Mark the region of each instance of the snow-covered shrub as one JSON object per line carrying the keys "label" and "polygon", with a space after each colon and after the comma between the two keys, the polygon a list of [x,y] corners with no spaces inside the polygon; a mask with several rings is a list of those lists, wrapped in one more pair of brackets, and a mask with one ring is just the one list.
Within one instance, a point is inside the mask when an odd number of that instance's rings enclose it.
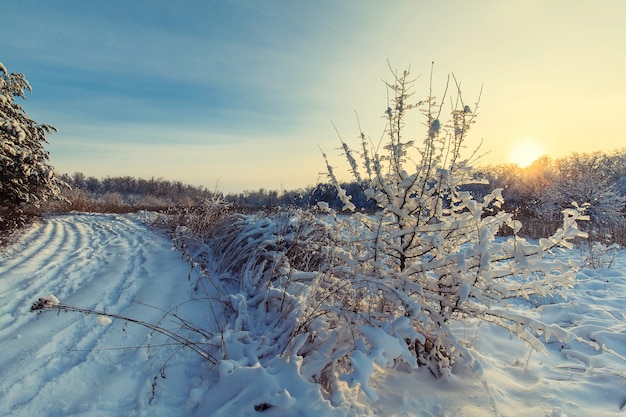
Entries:
{"label": "snow-covered shrub", "polygon": [[187,235],[204,243],[210,238],[216,228],[221,227],[222,222],[233,213],[233,206],[222,198],[221,194],[214,194],[209,197],[204,199],[197,205],[190,207],[174,208],[170,210],[160,218],[161,223],[160,226],[171,229],[175,242],[178,236]]}
{"label": "snow-covered shrub", "polygon": [[266,361],[282,354],[291,343],[293,338],[313,316],[327,313],[328,306],[320,301],[320,289],[325,287],[329,263],[328,248],[335,248],[328,226],[309,211],[297,210],[274,211],[264,216],[246,215],[233,215],[216,230],[209,244],[214,260],[213,270],[224,286],[223,304],[229,307],[225,326],[234,332],[246,332],[246,337],[256,343],[255,360]]}
{"label": "snow-covered shrub", "polygon": [[619,193],[618,186],[614,173],[615,169],[612,165],[612,156],[601,152],[587,153],[574,152],[568,156],[558,160],[559,177],[556,187],[559,191],[562,206],[571,201],[575,201],[588,204],[586,211],[590,218],[591,231],[599,229],[600,236],[589,236],[603,241],[606,226],[622,225],[626,223],[624,212],[626,205],[626,196]]}
{"label": "snow-covered shrub", "polygon": [[621,248],[619,244],[615,243],[610,244],[597,241],[593,241],[588,246],[588,252],[585,258],[585,266],[595,269],[600,268],[610,268]]}
{"label": "snow-covered shrub", "polygon": [[15,102],[15,98],[26,99],[25,91],[32,91],[28,82],[22,74],[8,72],[5,66],[0,61],[0,207],[14,207],[22,203],[29,203],[38,204],[48,199],[59,195],[61,182],[56,178],[54,169],[49,163],[49,154],[44,148],[47,134],[56,129],[52,125],[38,124],[27,115],[21,106]]}
{"label": "snow-covered shrub", "polygon": [[[168,230],[173,241],[176,249],[180,251],[183,259],[192,265],[187,279],[191,279],[192,271],[196,268],[200,278],[195,282],[195,289],[198,290],[202,284],[201,280],[206,277],[208,269],[208,262],[210,249],[208,243],[215,234],[216,230],[221,227],[223,223],[231,223],[237,216],[233,211],[233,206],[224,200],[220,194],[214,194],[192,207],[175,208],[159,215],[152,223],[156,227]],[[216,287],[215,283],[211,283],[212,287]]]}
{"label": "snow-covered shrub", "polygon": [[523,227],[519,233],[525,236],[535,238],[552,234],[560,225],[562,210],[571,206],[572,201],[587,205],[585,212],[589,217],[589,221],[580,227],[588,233],[588,246],[597,241],[606,244],[606,237],[610,235],[610,241],[626,246],[626,196],[623,185],[626,179],[624,164],[626,149],[609,152],[600,152],[586,153],[575,152],[560,158],[552,159],[545,155],[524,169],[512,164],[481,167],[476,172],[488,180],[488,186],[478,189],[479,193],[487,194],[490,189],[502,188],[505,201],[503,208],[514,214],[516,219],[523,222]]}
{"label": "snow-covered shrub", "polygon": [[[282,361],[291,362],[289,369],[297,370],[304,383],[336,381],[328,372],[331,354],[344,365],[345,374],[348,370],[348,356],[352,342],[349,326],[337,323],[343,319],[341,299],[349,294],[349,284],[334,274],[331,262],[334,252],[341,253],[332,218],[314,211],[293,209],[277,210],[246,215],[232,211],[229,204],[216,200],[206,202],[202,207],[170,216],[161,225],[171,229],[176,246],[190,263],[197,278],[194,287],[204,301],[209,305],[211,316],[202,334],[207,336],[202,346],[212,347],[211,358],[225,358],[223,365],[240,375],[236,379],[244,390],[250,383],[241,377],[247,373],[264,373],[259,367],[269,369]],[[279,406],[273,400],[256,404],[261,408]],[[220,382],[234,383],[231,377],[220,373]]]}
{"label": "snow-covered shrub", "polygon": [[[464,159],[463,152],[469,129],[474,122],[478,103],[472,109],[464,102],[459,85],[453,77],[456,94],[446,103],[448,84],[440,102],[432,95],[432,76],[429,96],[418,102],[409,101],[414,83],[406,71],[386,84],[392,97],[386,112],[386,141],[382,145],[373,143],[363,134],[357,151],[342,140],[343,151],[354,177],[369,198],[375,201],[379,209],[375,216],[355,212],[349,219],[337,215],[334,219],[341,231],[343,251],[332,254],[332,275],[349,289],[332,303],[337,315],[343,317],[344,328],[327,326],[325,337],[329,346],[348,332],[353,341],[351,346],[334,345],[316,352],[331,378],[341,366],[351,372],[344,380],[351,382],[350,375],[371,373],[370,363],[388,367],[403,361],[407,366],[426,365],[436,375],[446,375],[454,364],[470,357],[469,353],[457,340],[448,326],[451,320],[469,317],[492,322],[509,330],[540,351],[546,350],[536,336],[563,338],[565,333],[528,318],[512,314],[507,309],[507,300],[522,297],[541,296],[570,287],[574,279],[574,267],[553,257],[552,251],[570,247],[573,238],[586,236],[575,223],[586,218],[579,206],[564,210],[562,227],[553,235],[532,243],[516,236],[522,225],[501,209],[503,201],[500,188],[478,200],[460,187],[474,181],[471,170],[472,156]],[[425,130],[422,141],[404,136],[408,129],[407,116],[412,112],[422,112]],[[354,210],[351,198],[341,187],[325,154],[330,180],[337,188],[345,209]],[[510,238],[496,240],[496,233],[508,227]],[[351,351],[346,363],[341,348]],[[450,108],[448,121],[444,120],[444,108]]]}

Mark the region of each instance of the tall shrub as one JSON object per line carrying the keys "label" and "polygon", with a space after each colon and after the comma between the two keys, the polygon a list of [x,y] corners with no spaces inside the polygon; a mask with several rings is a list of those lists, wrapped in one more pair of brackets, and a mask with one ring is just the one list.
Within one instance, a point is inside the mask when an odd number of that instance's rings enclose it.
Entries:
{"label": "tall shrub", "polygon": [[[427,365],[434,374],[441,376],[449,372],[453,364],[472,356],[456,339],[449,326],[452,320],[469,317],[494,323],[511,331],[541,351],[545,350],[538,337],[566,339],[570,336],[564,331],[512,313],[507,309],[507,300],[552,294],[573,285],[574,267],[552,255],[554,251],[571,246],[570,240],[585,235],[578,229],[576,221],[584,219],[583,209],[576,206],[563,211],[563,226],[553,235],[532,243],[515,235],[522,225],[500,208],[503,202],[500,188],[478,200],[460,187],[474,181],[470,167],[474,153],[464,158],[467,135],[475,119],[478,102],[473,109],[463,100],[460,87],[453,75],[449,78],[441,100],[433,95],[431,75],[429,96],[422,100],[412,101],[414,81],[406,70],[386,84],[391,98],[385,113],[387,124],[383,144],[374,144],[362,132],[360,145],[357,150],[342,140],[342,147],[352,175],[370,199],[376,202],[379,210],[374,216],[356,212],[349,217],[335,216],[346,250],[333,258],[335,278],[349,283],[349,290],[336,299],[344,321],[354,336],[354,349],[349,355],[349,372],[346,381],[359,374],[362,364],[380,357],[382,348],[388,360],[377,363],[388,366],[403,360],[412,366]],[[425,127],[422,140],[408,136],[407,116],[412,112],[422,112]],[[354,210],[351,198],[341,186],[325,154],[330,180],[336,187],[346,210]],[[380,345],[380,332],[395,339],[396,343]],[[496,232],[509,227],[509,239],[496,239]],[[388,350],[390,345],[396,346],[395,354]],[[454,91],[448,99],[448,90]]]}

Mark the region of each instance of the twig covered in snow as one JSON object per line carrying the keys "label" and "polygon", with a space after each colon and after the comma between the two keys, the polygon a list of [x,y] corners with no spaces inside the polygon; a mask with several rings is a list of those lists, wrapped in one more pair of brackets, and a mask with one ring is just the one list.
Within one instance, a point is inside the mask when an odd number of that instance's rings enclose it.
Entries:
{"label": "twig covered in snow", "polygon": [[[137,324],[161,334],[175,341],[181,345],[188,348],[196,353],[204,359],[215,365],[219,363],[219,359],[208,349],[203,347],[203,345],[214,347],[214,345],[197,341],[193,341],[169,329],[140,320],[125,316],[73,306],[62,303],[53,295],[40,298],[32,304],[30,311],[40,313],[47,311],[68,312],[76,312],[88,315],[98,315],[99,323],[106,322],[103,318],[117,319]],[[191,328],[188,324],[186,327]]]}

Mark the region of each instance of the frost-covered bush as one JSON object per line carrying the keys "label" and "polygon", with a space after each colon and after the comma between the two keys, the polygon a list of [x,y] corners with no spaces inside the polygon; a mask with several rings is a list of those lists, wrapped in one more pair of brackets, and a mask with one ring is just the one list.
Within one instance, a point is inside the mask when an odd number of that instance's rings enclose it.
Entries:
{"label": "frost-covered bush", "polygon": [[600,268],[610,268],[621,248],[619,244],[615,243],[610,244],[597,241],[593,241],[588,246],[588,252],[585,258],[585,266],[595,269]]}
{"label": "frost-covered bush", "polygon": [[582,153],[574,152],[567,157],[557,160],[559,172],[559,176],[555,186],[558,191],[562,207],[566,202],[575,201],[588,204],[586,211],[590,218],[591,227],[601,228],[608,225],[623,225],[626,221],[623,213],[626,206],[626,195],[620,194],[615,176],[616,167],[611,166],[614,156],[599,152],[589,153]]}
{"label": "frost-covered bush", "polygon": [[[327,343],[349,332],[353,341],[351,348],[337,345],[324,350],[331,377],[341,365],[350,372],[343,380],[351,381],[352,375],[371,371],[371,363],[390,367],[402,362],[409,366],[426,365],[436,375],[446,375],[454,364],[469,359],[469,353],[457,340],[448,326],[451,320],[470,317],[494,323],[509,330],[541,351],[546,350],[536,336],[566,338],[566,333],[525,317],[512,314],[507,309],[507,299],[547,295],[572,286],[575,268],[553,257],[553,251],[572,246],[570,240],[586,235],[578,229],[576,221],[586,219],[579,207],[564,210],[562,227],[553,235],[532,243],[517,236],[521,225],[500,208],[503,202],[500,188],[478,200],[460,187],[472,182],[471,159],[462,157],[468,132],[474,122],[478,102],[473,109],[464,102],[459,85],[454,78],[455,94],[447,104],[448,85],[440,102],[431,94],[422,101],[410,101],[413,83],[405,71],[386,84],[392,97],[385,114],[387,122],[385,143],[374,144],[363,134],[357,151],[342,140],[343,151],[354,177],[369,198],[375,201],[379,209],[375,215],[355,213],[349,218],[336,215],[335,220],[341,229],[343,251],[335,253],[332,260],[334,276],[350,288],[332,303],[346,325],[328,329]],[[420,111],[424,117],[425,130],[422,141],[408,136],[407,114]],[[341,187],[325,155],[330,179],[337,187],[346,209],[354,209],[350,196]],[[350,349],[348,364],[336,359],[343,348]],[[508,227],[510,238],[496,240],[496,233]],[[444,121],[444,109],[450,109],[448,119]]]}
{"label": "frost-covered bush", "polygon": [[318,290],[325,285],[326,271],[329,267],[327,250],[334,247],[328,226],[309,211],[297,210],[284,210],[262,215],[235,215],[224,221],[214,234],[210,246],[214,261],[213,270],[224,286],[226,295],[222,301],[231,308],[231,314],[227,314],[227,327],[236,332],[246,331],[257,344],[256,360],[266,360],[282,354],[289,346],[293,338],[313,315],[325,313],[323,303],[319,303]]}
{"label": "frost-covered bush", "polygon": [[26,99],[25,92],[31,90],[30,85],[22,74],[14,73],[9,74],[5,66],[0,62],[0,207],[13,207],[23,203],[32,203],[37,204],[59,194],[60,181],[56,179],[54,169],[49,163],[49,154],[44,148],[47,134],[56,129],[52,126],[37,123],[28,117],[22,107],[15,102],[15,98]]}
{"label": "frost-covered bush", "polygon": [[626,195],[620,194],[617,179],[620,169],[615,165],[614,156],[598,152],[588,154],[575,152],[564,158],[557,160],[559,171],[559,177],[553,188],[555,189],[554,195],[558,198],[560,207],[564,207],[566,202],[573,200],[587,204],[586,213],[591,219],[584,229],[589,233],[589,249],[593,257],[594,248],[592,247],[595,242],[602,244],[611,242],[624,244],[624,232],[626,228]]}

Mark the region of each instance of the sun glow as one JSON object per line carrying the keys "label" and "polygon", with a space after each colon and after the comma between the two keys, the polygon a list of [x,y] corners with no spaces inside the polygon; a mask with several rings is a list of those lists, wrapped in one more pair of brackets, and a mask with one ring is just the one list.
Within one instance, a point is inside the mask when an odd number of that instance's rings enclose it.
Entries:
{"label": "sun glow", "polygon": [[512,163],[516,164],[522,168],[524,168],[532,164],[536,160],[540,157],[545,154],[543,149],[533,141],[521,141],[514,145],[509,158]]}

